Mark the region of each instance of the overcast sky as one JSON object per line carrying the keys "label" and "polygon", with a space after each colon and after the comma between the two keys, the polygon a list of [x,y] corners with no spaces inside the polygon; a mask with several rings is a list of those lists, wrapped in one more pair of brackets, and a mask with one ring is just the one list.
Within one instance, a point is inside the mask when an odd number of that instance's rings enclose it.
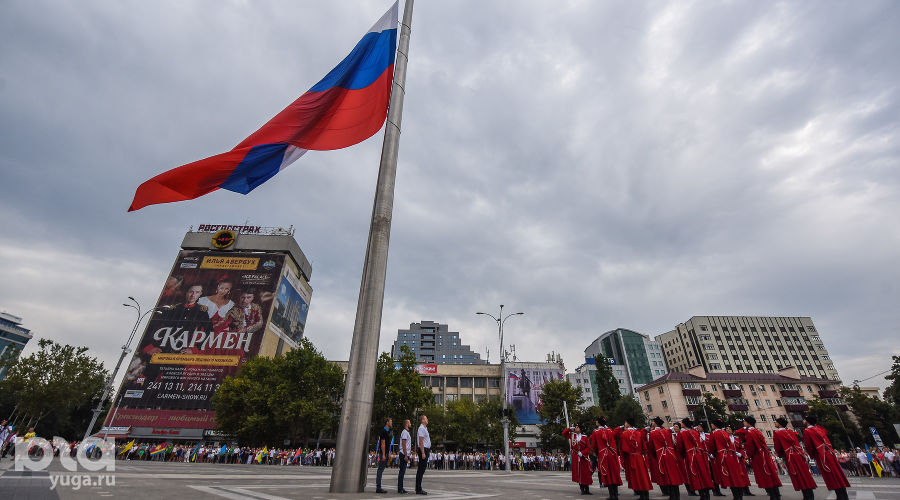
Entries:
{"label": "overcast sky", "polygon": [[[696,315],[811,316],[846,384],[890,368],[890,354],[900,354],[900,4],[891,1],[757,2],[421,1],[415,6],[381,340],[387,351],[398,330],[423,319],[446,323],[477,351],[498,361],[496,326],[475,311],[525,311],[505,327],[520,360],[543,360],[550,350],[561,352],[569,372],[583,362],[583,350],[597,335],[619,326],[655,336]],[[156,300],[187,228],[202,223],[295,226],[297,240],[312,264],[313,297],[305,333],[329,358],[347,360],[383,133],[346,150],[309,153],[247,196],[221,190],[199,199],[126,212],[137,185],[158,173],[230,149],[328,73],[390,5],[390,1],[4,1],[0,23],[0,309],[22,317],[37,336],[89,347],[111,367],[135,319],[121,304],[131,294],[148,307]],[[880,376],[861,385],[885,385]]]}

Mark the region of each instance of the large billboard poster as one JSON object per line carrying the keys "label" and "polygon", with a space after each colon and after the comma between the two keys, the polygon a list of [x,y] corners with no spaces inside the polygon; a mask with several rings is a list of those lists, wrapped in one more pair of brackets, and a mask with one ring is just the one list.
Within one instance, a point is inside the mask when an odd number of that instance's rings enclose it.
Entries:
{"label": "large billboard poster", "polygon": [[564,380],[564,372],[557,367],[545,364],[507,363],[506,368],[507,400],[510,407],[514,409],[517,418],[520,424],[540,424],[540,418],[538,411],[542,403],[541,396],[543,385],[552,380]]}
{"label": "large billboard poster", "polygon": [[286,272],[282,280],[277,293],[270,327],[278,334],[290,340],[296,346],[303,335],[308,312],[311,294],[309,288],[290,272]]}
{"label": "large billboard poster", "polygon": [[[157,303],[157,312],[152,314],[125,375],[121,390],[120,417],[134,414],[127,409],[210,410],[210,399],[225,377],[236,373],[241,364],[258,353],[272,306],[283,265],[284,255],[257,253],[224,253],[204,251],[181,251]],[[117,416],[116,425],[126,425]]]}

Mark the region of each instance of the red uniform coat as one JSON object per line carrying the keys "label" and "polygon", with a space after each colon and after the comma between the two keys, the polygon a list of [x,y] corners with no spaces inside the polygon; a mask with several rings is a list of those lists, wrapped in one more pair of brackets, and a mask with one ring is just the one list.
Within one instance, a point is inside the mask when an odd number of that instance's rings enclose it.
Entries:
{"label": "red uniform coat", "polygon": [[623,456],[629,488],[635,491],[650,491],[652,488],[648,471],[648,466],[644,456],[645,446],[643,431],[632,428],[623,431],[621,434],[621,451]]}
{"label": "red uniform coat", "polygon": [[759,488],[769,488],[782,486],[778,473],[778,469],[762,434],[759,430],[754,427],[749,427],[744,435],[744,448],[753,468],[755,480]]}
{"label": "red uniform coat", "polygon": [[806,489],[815,489],[817,486],[810,471],[807,461],[795,432],[786,428],[782,428],[775,431],[773,435],[774,451],[783,459],[792,483],[794,489],[798,491]]}
{"label": "red uniform coat", "polygon": [[742,462],[738,458],[735,444],[731,441],[731,437],[725,430],[719,429],[715,429],[707,438],[708,447],[713,456],[713,468],[715,477],[718,484],[724,487],[734,487],[741,488],[749,485],[749,479],[746,475],[746,469]]}
{"label": "red uniform coat", "polygon": [[617,451],[617,447],[614,438],[613,431],[607,427],[601,427],[594,431],[590,438],[591,448],[598,458],[598,473],[601,483],[607,486],[618,485],[622,484],[619,459]]}
{"label": "red uniform coat", "polygon": [[[619,450],[621,450],[621,435],[624,431],[624,425],[611,429],[612,435],[614,442],[619,443]],[[625,470],[626,481],[630,482],[630,473],[628,468],[625,463],[624,454],[620,454],[620,467]]]}
{"label": "red uniform coat", "polygon": [[674,447],[671,430],[660,427],[653,430],[649,433],[649,451],[656,463],[656,469],[658,473],[658,479],[656,483],[661,486],[680,485],[684,483],[681,468]]}
{"label": "red uniform coat", "polygon": [[568,427],[562,431],[562,436],[569,440],[571,447],[572,481],[582,485],[589,485],[593,484],[592,475],[592,468],[589,456],[591,448],[588,437],[580,434],[576,436]]}
{"label": "red uniform coat", "polygon": [[686,483],[694,490],[701,490],[714,487],[710,471],[707,449],[701,441],[699,432],[693,429],[684,429],[678,435],[676,442],[676,451],[682,458],[686,472]]}
{"label": "red uniform coat", "polygon": [[748,468],[747,454],[744,448],[745,430],[744,428],[739,428],[732,436],[732,442],[734,443],[739,462],[741,466],[740,470],[741,482],[745,481],[749,486],[750,482]]}
{"label": "red uniform coat", "polygon": [[815,459],[826,486],[830,490],[850,487],[837,459],[825,429],[819,426],[808,426],[803,432],[803,444],[808,454]]}
{"label": "red uniform coat", "polygon": [[685,484],[687,489],[690,490],[691,488],[688,483],[688,473],[687,473],[684,460],[677,448],[678,438],[678,432],[673,431],[672,433],[675,446],[676,455],[678,462],[679,467]]}

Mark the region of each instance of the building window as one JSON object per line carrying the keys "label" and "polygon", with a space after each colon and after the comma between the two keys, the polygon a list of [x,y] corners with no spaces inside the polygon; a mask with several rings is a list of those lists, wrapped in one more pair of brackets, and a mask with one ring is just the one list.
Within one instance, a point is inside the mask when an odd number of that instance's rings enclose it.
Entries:
{"label": "building window", "polygon": [[474,379],[474,387],[477,388],[485,388],[486,386],[486,378],[482,377],[478,377]]}
{"label": "building window", "polygon": [[488,387],[491,388],[500,388],[500,379],[498,378],[488,378]]}
{"label": "building window", "polygon": [[649,404],[648,403],[647,408],[648,413],[652,413],[653,412],[652,407],[653,406]]}
{"label": "building window", "polygon": [[442,405],[443,403],[443,395],[439,394],[434,394],[434,403],[437,405]]}
{"label": "building window", "polygon": [[645,399],[649,401],[650,400],[649,391],[644,391],[644,393]]}
{"label": "building window", "polygon": [[663,386],[659,386],[658,388],[658,392],[659,394],[663,394],[664,392],[664,388]]}
{"label": "building window", "polygon": [[[721,365],[718,363],[710,363],[710,369],[713,370],[721,370]],[[715,391],[715,386],[713,386],[713,387]]]}
{"label": "building window", "polygon": [[667,402],[666,400],[662,400],[662,406],[664,409],[668,408]]}
{"label": "building window", "polygon": [[446,387],[458,387],[458,377],[446,377]]}

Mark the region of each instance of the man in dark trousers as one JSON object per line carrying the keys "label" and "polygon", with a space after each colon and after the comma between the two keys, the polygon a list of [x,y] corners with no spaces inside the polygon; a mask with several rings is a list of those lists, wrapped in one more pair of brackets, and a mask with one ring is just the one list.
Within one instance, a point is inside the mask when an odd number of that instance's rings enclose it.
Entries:
{"label": "man in dark trousers", "polygon": [[415,490],[416,494],[427,495],[427,493],[422,487],[422,481],[425,470],[427,468],[431,445],[430,436],[427,429],[428,419],[426,415],[420,416],[420,425],[417,432],[417,452],[419,460],[416,476]]}
{"label": "man in dark trousers", "polygon": [[393,444],[393,435],[391,431],[392,423],[392,418],[387,418],[383,428],[379,431],[379,435],[376,447],[377,473],[376,476],[376,493],[388,493],[382,487],[382,477],[384,470],[387,465],[390,450]]}
{"label": "man in dark trousers", "polygon": [[409,419],[405,419],[404,422],[404,427],[401,433],[400,442],[400,447],[398,461],[399,461],[398,488],[398,493],[403,494],[407,493],[403,485],[405,474],[407,467],[407,463],[411,456],[412,444],[412,440],[409,431],[411,423]]}

